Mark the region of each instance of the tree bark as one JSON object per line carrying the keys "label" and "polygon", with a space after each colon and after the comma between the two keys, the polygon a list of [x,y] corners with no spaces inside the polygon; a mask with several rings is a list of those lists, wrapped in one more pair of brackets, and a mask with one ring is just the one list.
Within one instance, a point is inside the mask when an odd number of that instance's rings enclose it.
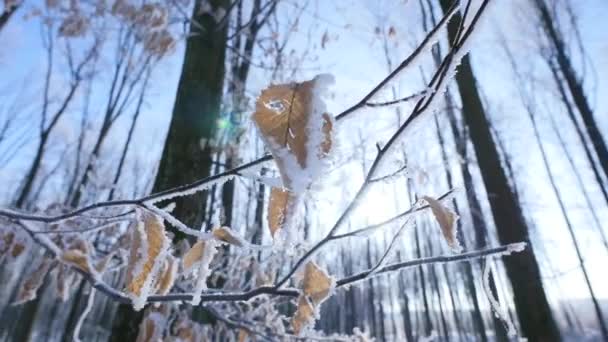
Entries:
{"label": "tree bark", "polygon": [[[528,246],[524,252],[504,258],[505,267],[513,288],[514,300],[523,335],[533,341],[560,341],[560,334],[550,308],[543,286],[539,267],[529,240],[527,223],[511,189],[499,158],[493,138],[490,131],[487,116],[482,105],[468,57],[464,56],[455,80],[459,89],[462,105],[463,116],[473,142],[482,177],[487,191],[500,243],[505,244],[524,241],[528,242]],[[458,31],[460,16],[456,16],[448,25],[448,37],[452,43]],[[447,0],[441,0],[440,4],[444,12],[449,8],[451,1]]]}
{"label": "tree bark", "polygon": [[[224,77],[227,29],[228,25],[218,26],[211,13],[201,11],[202,1],[197,1],[193,11],[189,37],[186,43],[185,55],[171,121],[155,182],[153,188],[154,192],[193,182],[210,174],[212,162],[212,142],[215,136],[217,119],[220,115]],[[173,215],[189,226],[196,229],[202,225],[206,198],[203,192],[195,195],[173,199],[176,205]],[[115,319],[111,341],[134,341],[137,336],[139,323],[143,312],[135,312],[130,305],[120,305]],[[209,0],[212,10],[228,9],[229,0]],[[186,238],[184,234],[176,230],[172,230],[176,239]]]}

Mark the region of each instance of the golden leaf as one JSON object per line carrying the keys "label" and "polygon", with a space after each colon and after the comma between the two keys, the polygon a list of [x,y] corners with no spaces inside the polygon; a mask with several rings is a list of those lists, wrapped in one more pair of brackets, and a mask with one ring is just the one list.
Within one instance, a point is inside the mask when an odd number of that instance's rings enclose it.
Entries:
{"label": "golden leaf", "polygon": [[22,284],[19,290],[16,301],[12,304],[16,305],[35,299],[37,291],[42,284],[47,274],[51,269],[53,265],[53,260],[44,257],[36,269],[32,272]]}
{"label": "golden leaf", "polygon": [[294,214],[290,212],[293,208],[294,197],[289,191],[276,187],[271,189],[268,207],[268,223],[271,234],[274,237],[277,231],[283,228],[288,216]]}
{"label": "golden leaf", "polygon": [[[325,157],[332,147],[331,134],[332,128],[331,117],[326,113],[314,113],[314,95],[315,85],[318,78],[306,82],[278,85],[273,85],[263,90],[256,103],[256,110],[252,117],[266,141],[279,169],[284,184],[291,189],[291,177],[296,176],[288,174],[294,169],[288,170],[289,161],[286,160],[285,151],[294,156],[296,162],[300,168],[304,169],[308,167],[308,160],[309,154],[314,153],[319,158]],[[322,136],[321,141],[312,142],[318,146],[309,146],[309,138],[318,135]],[[314,151],[308,151],[312,147]]]}
{"label": "golden leaf", "polygon": [[300,296],[298,300],[297,309],[291,321],[294,334],[299,335],[305,327],[311,324],[314,320],[314,309],[312,305],[305,296]]}
{"label": "golden leaf", "polygon": [[235,234],[230,228],[226,227],[221,227],[219,228],[215,228],[212,232],[213,236],[219,240],[236,246],[241,247],[243,246],[242,240],[238,238]]}
{"label": "golden leaf", "polygon": [[[170,242],[165,233],[165,229],[162,220],[157,216],[144,211],[141,215],[142,220],[133,231],[134,239],[132,242],[128,271],[133,272],[129,277],[126,287],[126,291],[130,296],[133,301],[134,307],[137,310],[141,309],[145,303],[149,290],[163,263],[158,259],[163,257],[170,244]],[[145,247],[145,254],[140,250]]]}
{"label": "golden leaf", "polygon": [[457,239],[456,234],[456,228],[455,224],[459,217],[452,211],[448,208],[444,206],[441,202],[433,198],[428,196],[424,196],[423,198],[429,205],[435,218],[439,225],[441,229],[443,235],[447,243],[452,249],[456,251],[460,251],[461,247]]}
{"label": "golden leaf", "polygon": [[204,254],[205,242],[204,240],[199,240],[185,253],[182,259],[182,264],[185,271],[189,270],[194,264],[202,258]]}
{"label": "golden leaf", "polygon": [[163,269],[160,277],[158,278],[156,286],[156,293],[161,295],[165,295],[170,291],[174,284],[176,279],[178,267],[179,263],[177,259],[171,255],[168,255],[167,259],[165,260]]}
{"label": "golden leaf", "polygon": [[327,298],[333,286],[333,281],[331,277],[315,263],[311,261],[306,264],[304,272],[303,285],[303,291],[305,295],[309,296],[315,306],[319,305],[324,300]]}
{"label": "golden leaf", "polygon": [[76,249],[72,249],[63,252],[61,256],[61,260],[66,263],[72,266],[76,267],[89,274],[92,274],[91,269],[92,270],[88,256],[80,250]]}

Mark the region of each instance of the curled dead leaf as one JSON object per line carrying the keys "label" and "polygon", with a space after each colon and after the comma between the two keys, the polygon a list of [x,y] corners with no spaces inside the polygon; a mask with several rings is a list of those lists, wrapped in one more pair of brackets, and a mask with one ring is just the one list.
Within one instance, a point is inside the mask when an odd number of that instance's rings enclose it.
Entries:
{"label": "curled dead leaf", "polygon": [[239,238],[234,231],[227,227],[219,227],[221,228],[217,228],[213,229],[212,233],[215,238],[223,242],[240,247],[242,247],[243,243],[242,239]]}
{"label": "curled dead leaf", "polygon": [[272,188],[270,194],[268,209],[268,223],[272,238],[277,232],[284,227],[286,222],[290,215],[293,215],[295,196],[292,195],[290,191],[279,188]]}
{"label": "curled dead leaf", "polygon": [[293,330],[295,335],[300,335],[300,333],[314,321],[314,310],[313,306],[303,294],[298,300],[297,309],[291,321]]}
{"label": "curled dead leaf", "polygon": [[26,279],[22,284],[19,290],[16,301],[12,304],[16,305],[35,299],[38,290],[43,283],[44,279],[48,273],[54,265],[55,261],[51,259],[47,258],[43,258],[38,266]]}
{"label": "curled dead leaf", "polygon": [[429,196],[423,196],[422,198],[428,203],[434,216],[440,227],[443,235],[449,247],[456,252],[458,252],[462,249],[456,235],[457,235],[456,221],[459,219],[458,215],[444,205],[439,201]]}
{"label": "curled dead leaf", "polygon": [[73,249],[69,250],[63,252],[60,258],[65,263],[75,267],[89,274],[93,273],[89,258],[87,254],[77,249]]}
{"label": "curled dead leaf", "polygon": [[185,272],[188,272],[192,268],[194,264],[202,258],[204,252],[205,246],[205,240],[199,240],[185,253],[182,259],[182,265]]}
{"label": "curled dead leaf", "polygon": [[317,306],[326,299],[334,286],[334,281],[329,275],[314,262],[310,261],[305,266],[303,281],[303,293],[311,299],[314,306]]}
{"label": "curled dead leaf", "polygon": [[307,188],[314,179],[302,179],[317,175],[308,174],[304,178],[297,174],[306,170],[314,169],[318,173],[320,168],[316,164],[330,152],[332,145],[332,117],[325,112],[325,107],[316,91],[322,88],[331,76],[319,76],[312,80],[299,83],[273,85],[263,90],[256,102],[256,110],[252,117],[268,146],[276,162],[285,186],[294,191],[299,192]]}
{"label": "curled dead leaf", "polygon": [[168,293],[174,285],[177,275],[179,264],[179,260],[171,255],[168,255],[166,260],[165,260],[161,275],[158,279],[155,287],[157,294],[164,295]]}
{"label": "curled dead leaf", "polygon": [[132,300],[135,310],[143,308],[148,295],[162,266],[167,251],[170,245],[170,241],[166,235],[164,225],[161,219],[157,216],[148,212],[139,212],[140,220],[133,230],[133,237],[128,268],[129,273],[127,277],[126,292]]}

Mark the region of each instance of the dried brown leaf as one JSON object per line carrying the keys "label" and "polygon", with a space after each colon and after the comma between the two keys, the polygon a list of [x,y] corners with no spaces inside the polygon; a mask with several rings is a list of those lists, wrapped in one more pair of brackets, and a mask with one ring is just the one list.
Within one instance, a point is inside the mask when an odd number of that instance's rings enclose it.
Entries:
{"label": "dried brown leaf", "polygon": [[89,258],[87,254],[78,249],[72,249],[63,252],[61,256],[61,260],[66,263],[72,266],[76,267],[91,275],[92,271]]}
{"label": "dried brown leaf", "polygon": [[19,290],[16,301],[13,304],[17,305],[34,299],[36,298],[36,294],[38,290],[43,283],[44,279],[49,271],[50,271],[54,263],[51,259],[47,258],[43,258],[37,268],[30,274],[22,284]]}
{"label": "dried brown leaf", "polygon": [[[284,152],[286,150],[295,157],[296,161],[300,168],[304,169],[308,167],[308,155],[313,152],[319,158],[325,157],[332,147],[331,134],[332,126],[330,117],[327,113],[313,114],[315,85],[317,78],[306,82],[277,85],[273,85],[263,90],[256,103],[256,111],[252,116],[276,161],[284,183],[287,187],[291,188],[292,177],[297,175],[290,175],[289,163],[286,159]],[[324,138],[315,143],[319,146],[312,146],[313,151],[309,151],[309,140],[311,136],[318,134],[312,129],[322,129],[318,133]],[[316,120],[323,121],[317,125]]]}
{"label": "dried brown leaf", "polygon": [[[135,310],[141,309],[145,303],[149,290],[162,266],[162,259],[170,245],[170,242],[166,235],[164,225],[161,219],[157,216],[147,212],[142,212],[141,217],[142,221],[137,224],[137,228],[133,230],[134,237],[131,248],[131,256],[128,269],[134,273],[130,276],[126,286],[126,291],[130,296],[133,301]],[[145,248],[145,254],[139,249]]]}
{"label": "dried brown leaf", "polygon": [[318,305],[327,298],[333,286],[333,281],[331,277],[315,263],[311,261],[307,263],[304,271],[303,286],[303,292],[311,299],[314,306]]}
{"label": "dried brown leaf", "polygon": [[301,295],[298,300],[297,309],[291,321],[293,330],[295,335],[300,335],[303,329],[304,329],[314,321],[314,309],[312,305],[305,296]]}
{"label": "dried brown leaf", "polygon": [[441,229],[443,235],[447,243],[452,249],[456,251],[460,251],[461,247],[457,239],[456,233],[457,231],[456,226],[456,222],[459,218],[457,214],[445,206],[439,201],[433,198],[428,196],[424,196],[423,199],[428,203],[431,208],[433,214]]}
{"label": "dried brown leaf", "polygon": [[205,240],[199,240],[183,255],[182,261],[183,269],[186,271],[190,270],[195,263],[199,261],[203,257],[204,253],[205,245]]}
{"label": "dried brown leaf", "polygon": [[230,228],[226,227],[222,227],[218,228],[215,228],[212,232],[213,236],[217,239],[224,242],[240,247],[244,246],[243,245],[242,241]]}
{"label": "dried brown leaf", "polygon": [[161,295],[165,295],[170,291],[174,284],[176,279],[179,263],[178,259],[169,254],[166,260],[165,260],[163,269],[160,276],[157,281],[156,288],[156,293]]}
{"label": "dried brown leaf", "polygon": [[268,207],[268,223],[271,234],[274,237],[277,231],[283,228],[289,215],[292,215],[291,209],[293,209],[294,196],[289,191],[276,187],[271,189]]}

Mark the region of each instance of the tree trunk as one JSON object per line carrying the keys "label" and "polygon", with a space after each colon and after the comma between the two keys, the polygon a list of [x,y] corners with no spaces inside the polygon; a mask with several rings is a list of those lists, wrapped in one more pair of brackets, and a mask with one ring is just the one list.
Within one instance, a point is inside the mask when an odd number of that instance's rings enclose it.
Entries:
{"label": "tree trunk", "polygon": [[[495,144],[489,128],[488,120],[482,105],[468,57],[464,56],[456,77],[456,81],[459,89],[463,108],[462,112],[473,142],[482,177],[486,188],[496,227],[499,241],[504,244],[524,241],[528,242],[528,247],[523,252],[504,258],[505,267],[513,288],[514,300],[523,335],[533,341],[560,341],[560,334],[550,308],[543,286],[539,267],[532,251],[532,246],[529,242],[527,223],[524,218],[521,210],[509,186],[507,178],[501,164]],[[452,20],[448,26],[448,35],[452,43],[455,38],[459,27],[460,16],[456,16],[456,20]],[[449,8],[451,0],[440,0],[444,12]]]}
{"label": "tree trunk", "polygon": [[[224,68],[226,48],[227,25],[218,26],[212,14],[200,9],[203,2],[197,1],[193,10],[192,21],[203,26],[191,25],[189,37],[186,43],[185,56],[176,96],[172,117],[153,191],[160,191],[192,182],[209,175],[212,161],[212,142],[215,136],[217,119],[219,118],[224,80]],[[173,215],[195,230],[200,226],[204,217],[205,193],[199,193],[194,195],[173,199],[176,205]],[[135,313],[130,305],[120,305],[115,318],[111,341],[133,341],[137,338],[138,324],[142,317],[142,311]],[[229,0],[208,0],[214,13],[219,8],[228,9]],[[186,238],[183,233],[173,230],[176,239]]]}

